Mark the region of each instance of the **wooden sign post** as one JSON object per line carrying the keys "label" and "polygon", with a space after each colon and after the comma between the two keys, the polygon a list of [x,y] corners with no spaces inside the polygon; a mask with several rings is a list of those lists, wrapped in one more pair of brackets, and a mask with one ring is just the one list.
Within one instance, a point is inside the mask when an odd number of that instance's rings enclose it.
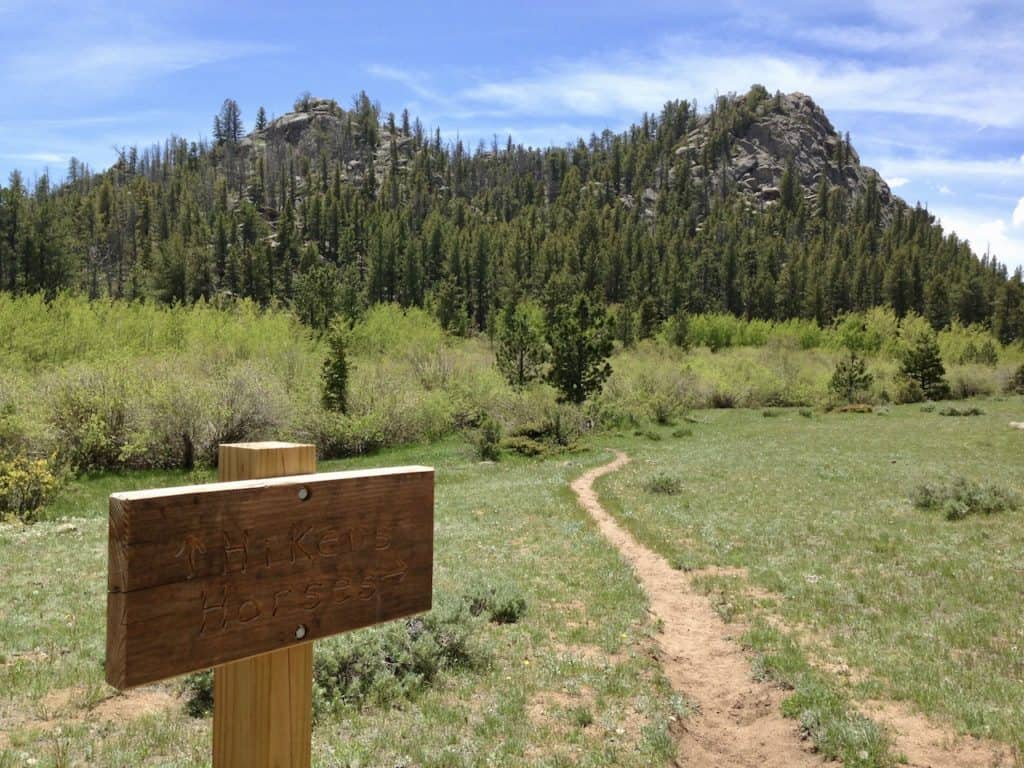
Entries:
{"label": "wooden sign post", "polygon": [[106,673],[108,682],[122,689],[213,666],[214,672],[213,766],[222,768],[309,768],[312,704],[312,640],[425,611],[431,607],[433,548],[433,469],[423,466],[315,474],[314,446],[279,443],[220,445],[219,483],[113,494],[110,498]]}

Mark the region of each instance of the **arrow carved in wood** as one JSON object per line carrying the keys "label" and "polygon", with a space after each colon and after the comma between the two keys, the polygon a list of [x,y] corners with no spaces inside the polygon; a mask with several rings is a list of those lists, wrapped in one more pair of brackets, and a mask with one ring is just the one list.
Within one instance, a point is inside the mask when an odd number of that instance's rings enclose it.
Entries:
{"label": "arrow carved in wood", "polygon": [[201,540],[194,534],[189,534],[175,556],[177,558],[187,555],[189,570],[188,579],[194,578],[196,574],[196,568],[195,559],[196,553],[205,554],[206,550]]}

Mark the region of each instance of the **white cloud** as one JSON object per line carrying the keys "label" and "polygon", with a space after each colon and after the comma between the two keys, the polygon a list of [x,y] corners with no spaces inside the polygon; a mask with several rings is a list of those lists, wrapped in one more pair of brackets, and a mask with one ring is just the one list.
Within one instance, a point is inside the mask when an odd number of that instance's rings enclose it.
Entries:
{"label": "white cloud", "polygon": [[959,237],[968,241],[976,254],[980,256],[990,253],[1012,269],[1018,266],[1024,266],[1024,236],[1018,236],[1012,231],[1003,218],[992,219],[973,211],[961,209],[950,209],[936,215],[946,230],[955,232]]}
{"label": "white cloud", "polygon": [[1011,159],[1001,160],[960,160],[935,156],[920,156],[912,158],[902,158],[884,157],[875,159],[874,163],[885,178],[891,175],[897,177],[962,177],[1002,179],[1008,180],[1024,179],[1024,164]]}
{"label": "white cloud", "polygon": [[7,159],[38,162],[43,163],[65,163],[69,158],[59,154],[44,152],[29,152],[27,153],[7,153],[0,156]]}
{"label": "white cloud", "polygon": [[1018,202],[1012,214],[1012,220],[1014,227],[1020,228],[1024,227],[1024,196]]}
{"label": "white cloud", "polygon": [[954,194],[951,188],[945,184],[939,185],[938,191],[943,195],[950,196]]}
{"label": "white cloud", "polygon": [[895,176],[896,177],[886,178],[884,179],[891,189],[897,189],[904,186],[911,180],[905,177]]}
{"label": "white cloud", "polygon": [[703,54],[695,50],[692,41],[674,40],[648,56],[623,55],[556,63],[525,77],[485,81],[462,91],[458,98],[475,114],[541,114],[552,110],[579,115],[635,114],[656,109],[667,100],[694,96],[709,101],[716,92],[743,92],[754,82],[764,83],[770,90],[801,91],[810,94],[828,110],[846,110],[870,113],[896,113],[957,119],[980,125],[1007,127],[1024,123],[1024,82],[1001,82],[980,64],[955,59],[931,64],[874,66],[848,61],[827,61],[809,56],[739,53],[735,55]]}
{"label": "white cloud", "polygon": [[6,66],[10,78],[27,87],[60,87],[69,89],[110,91],[152,78],[223,61],[277,50],[267,45],[209,40],[192,40],[184,39],[131,43],[113,41],[66,51],[56,57],[50,52],[34,52],[12,56]]}

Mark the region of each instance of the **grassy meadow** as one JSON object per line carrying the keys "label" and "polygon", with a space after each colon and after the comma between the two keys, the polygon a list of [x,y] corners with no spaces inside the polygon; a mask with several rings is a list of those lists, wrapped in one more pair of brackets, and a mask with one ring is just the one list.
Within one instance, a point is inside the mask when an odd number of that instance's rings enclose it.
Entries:
{"label": "grassy meadow", "polygon": [[760,655],[754,667],[800,689],[802,671],[789,640],[852,701],[899,700],[960,732],[995,738],[1024,754],[1024,513],[1021,509],[948,521],[939,511],[915,509],[910,500],[918,486],[959,477],[1020,492],[1024,434],[1007,426],[1024,415],[1024,399],[978,402],[982,415],[968,418],[940,416],[941,408],[899,405],[870,414],[802,414],[797,409],[712,411],[698,413],[686,436],[672,437],[670,428],[651,433],[660,440],[606,437],[607,444],[629,448],[634,461],[597,484],[605,505],[641,540],[680,568],[699,569],[714,564],[743,570],[700,579],[724,617],[741,619],[750,627],[745,640]]}
{"label": "grassy meadow", "polygon": [[[488,337],[450,338],[426,312],[379,305],[349,330],[349,409],[344,415],[323,408],[319,378],[327,346],[286,311],[240,303],[181,307],[0,296],[0,492],[36,482],[43,502],[29,514],[0,521],[0,766],[208,766],[211,719],[188,714],[202,704],[203,679],[177,680],[122,697],[103,683],[107,495],[115,491],[207,481],[216,443],[267,438],[315,442],[323,469],[414,463],[437,467],[435,609],[429,617],[318,642],[314,763],[323,766],[649,766],[670,764],[689,704],[669,689],[655,658],[657,626],[631,573],[576,504],[567,483],[618,448],[634,461],[597,485],[604,504],[634,535],[682,569],[729,568],[698,579],[722,615],[742,629],[756,673],[793,689],[784,706],[825,754],[849,757],[847,765],[886,768],[899,760],[881,733],[850,714],[874,699],[899,700],[957,731],[990,737],[1021,753],[1024,714],[1024,513],[1019,507],[950,521],[942,510],[914,507],[921,485],[973,480],[995,486],[992,499],[1024,494],[1019,469],[1024,434],[1006,425],[1024,419],[1024,399],[1010,392],[1024,349],[1000,346],[982,329],[955,326],[937,335],[953,397],[971,402],[899,405],[899,340],[922,321],[875,310],[825,329],[797,321],[774,323],[695,315],[683,346],[669,342],[671,328],[628,347],[617,344],[603,392],[581,407],[566,405],[542,382],[517,390],[501,379]],[[863,413],[834,412],[828,379],[848,348],[864,354],[872,379]],[[505,436],[499,462],[479,462],[484,419]]]}
{"label": "grassy meadow", "polygon": [[[667,763],[674,745],[669,731],[684,705],[672,696],[652,655],[652,627],[638,586],[569,495],[566,484],[587,465],[601,461],[601,453],[586,451],[540,462],[512,458],[493,465],[478,463],[460,440],[398,450],[374,458],[320,463],[321,470],[377,464],[427,463],[437,467],[435,614],[452,614],[471,597],[495,590],[525,601],[525,610],[515,623],[495,623],[483,615],[462,618],[470,663],[403,692],[390,690],[386,679],[355,704],[340,701],[320,713],[314,736],[315,763],[323,766],[648,765]],[[185,713],[183,701],[164,696],[153,714],[123,719],[107,717],[114,691],[103,683],[106,546],[106,495],[113,487],[126,487],[128,478],[115,475],[72,482],[57,509],[73,498],[77,516],[58,521],[0,527],[0,580],[6,587],[0,619],[0,766],[90,766],[208,766],[210,719],[193,719]],[[144,478],[150,486],[181,482],[178,472]],[[371,646],[388,629],[352,633]],[[348,638],[318,642],[318,659]],[[177,694],[181,681],[144,690]]]}

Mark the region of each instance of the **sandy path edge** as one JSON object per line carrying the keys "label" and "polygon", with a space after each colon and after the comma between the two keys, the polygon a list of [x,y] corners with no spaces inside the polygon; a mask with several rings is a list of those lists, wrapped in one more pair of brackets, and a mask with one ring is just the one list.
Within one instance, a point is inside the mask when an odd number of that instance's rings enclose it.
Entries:
{"label": "sandy path edge", "polygon": [[[649,599],[653,615],[663,623],[664,630],[658,637],[662,667],[673,688],[682,694],[698,711],[686,720],[680,740],[678,765],[696,768],[776,768],[821,765],[826,761],[813,754],[811,744],[802,738],[795,723],[782,717],[779,704],[784,695],[776,686],[752,680],[749,660],[733,638],[734,633],[713,609],[709,600],[694,590],[690,580],[701,572],[683,573],[672,568],[666,559],[641,544],[603,509],[593,488],[594,481],[627,465],[629,456],[616,450],[614,461],[585,472],[570,485],[578,500],[596,522],[602,534],[631,565]],[[958,736],[898,702],[865,702],[860,705],[861,712],[885,725],[893,738],[893,752],[904,757],[909,768],[998,768],[1019,765],[1006,745],[968,736]]]}
{"label": "sandy path edge", "polygon": [[704,596],[694,592],[686,575],[672,568],[665,558],[641,545],[601,507],[592,483],[598,478],[623,467],[630,459],[617,450],[615,460],[582,474],[571,486],[579,501],[597,523],[602,534],[632,566],[649,599],[652,611],[665,627],[658,637],[664,671],[673,688],[684,695],[697,711],[685,721],[680,740],[679,765],[697,768],[797,768],[801,766],[819,766],[824,762],[801,737],[796,723],[783,717],[779,705],[783,693],[775,687],[752,679],[749,662],[738,645],[730,638],[731,632]]}

